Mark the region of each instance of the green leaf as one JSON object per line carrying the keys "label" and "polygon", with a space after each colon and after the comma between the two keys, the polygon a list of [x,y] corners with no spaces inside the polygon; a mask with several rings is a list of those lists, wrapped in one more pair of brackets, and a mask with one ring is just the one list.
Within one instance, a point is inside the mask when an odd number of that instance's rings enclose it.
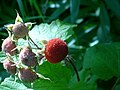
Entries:
{"label": "green leaf", "polygon": [[41,79],[37,81],[34,83],[34,90],[69,90],[66,84],[62,82],[54,82],[46,81]]}
{"label": "green leaf", "polygon": [[23,83],[22,83],[14,81],[15,80],[11,77],[7,78],[1,83],[1,87],[6,88],[10,88],[7,90],[11,89],[9,90],[22,90],[20,89],[25,90],[34,90],[32,89],[27,88]]}
{"label": "green leaf", "polygon": [[44,16],[42,14],[41,10],[37,1],[35,0],[31,0],[30,3],[34,5],[34,7],[36,10],[38,14],[38,16],[41,16],[43,23],[44,21]]}
{"label": "green leaf", "polygon": [[50,80],[46,80],[40,79],[36,81],[35,82],[33,85],[35,90],[54,90],[52,89],[57,90],[66,90],[68,89],[68,85],[67,87],[69,81],[71,77],[71,70],[66,67],[61,65],[60,63],[56,64],[52,64],[48,62],[45,62],[39,67],[38,72],[40,73],[47,78],[50,78]]}
{"label": "green leaf", "polygon": [[52,64],[48,62],[44,62],[39,68],[39,71],[37,71],[43,75],[45,75],[45,76],[50,78],[51,80],[52,82],[52,80],[55,81],[60,81],[58,82],[62,81],[66,81],[64,80],[68,81],[69,81],[69,80],[71,76],[71,70],[66,67],[67,66],[61,66],[63,65],[59,63],[57,64]]}
{"label": "green leaf", "polygon": [[24,7],[23,2],[22,0],[17,0],[18,5],[21,12],[23,18],[25,18],[25,16],[26,16]]}
{"label": "green leaf", "polygon": [[74,26],[75,28],[76,26],[77,25],[73,25],[59,21],[60,20],[55,20],[57,21],[54,21],[50,24],[43,23],[39,25],[36,25],[29,33],[30,37],[37,43],[39,43],[40,40],[49,40],[53,38],[62,38],[60,39],[65,40],[72,36],[73,32],[72,30]]}
{"label": "green leaf", "polygon": [[55,19],[56,19],[67,10],[70,6],[69,5],[69,0],[67,3],[59,5],[61,6],[55,10],[50,16],[47,20],[46,22],[50,22]]}
{"label": "green leaf", "polygon": [[120,84],[116,86],[114,90],[120,90]]}
{"label": "green leaf", "polygon": [[119,77],[120,77],[120,46],[119,48],[120,44],[120,43],[114,43],[110,44],[100,44],[90,48],[86,51],[86,53],[84,57],[83,67],[86,69],[90,69],[92,73],[98,76],[99,78],[106,79],[106,80],[109,79],[114,76]]}
{"label": "green leaf", "polygon": [[4,72],[3,69],[0,73],[0,82],[2,82],[7,76],[8,78],[10,74],[4,69]]}
{"label": "green leaf", "polygon": [[3,71],[4,70],[3,65],[4,64],[0,63],[0,71]]}
{"label": "green leaf", "polygon": [[10,88],[3,86],[0,85],[0,89],[3,90],[12,90]]}
{"label": "green leaf", "polygon": [[92,76],[90,76],[90,72],[86,70],[82,69],[83,70],[79,71],[80,81],[79,83],[76,79],[76,75],[73,76],[70,81],[69,85],[69,89],[72,90],[96,90],[96,77]]}
{"label": "green leaf", "polygon": [[105,2],[108,6],[119,19],[120,17],[120,5],[119,0],[105,0]]}
{"label": "green leaf", "polygon": [[0,63],[1,63],[5,60],[6,56],[5,55],[1,50],[0,55]]}
{"label": "green leaf", "polygon": [[79,12],[80,2],[80,0],[70,0],[70,8],[71,16],[71,20],[72,22],[76,22],[77,17]]}
{"label": "green leaf", "polygon": [[28,41],[24,39],[20,38],[21,39],[18,39],[17,45],[20,46],[26,46],[28,43]]}
{"label": "green leaf", "polygon": [[100,22],[101,24],[99,28],[98,27],[98,32],[97,35],[100,43],[101,41],[102,43],[105,42],[109,42],[110,40],[110,22],[108,13],[104,6],[104,4],[101,4],[100,9]]}
{"label": "green leaf", "polygon": [[91,83],[87,84],[89,83],[79,82],[75,84],[71,87],[70,88],[69,90],[96,90],[96,85],[94,84],[89,84]]}

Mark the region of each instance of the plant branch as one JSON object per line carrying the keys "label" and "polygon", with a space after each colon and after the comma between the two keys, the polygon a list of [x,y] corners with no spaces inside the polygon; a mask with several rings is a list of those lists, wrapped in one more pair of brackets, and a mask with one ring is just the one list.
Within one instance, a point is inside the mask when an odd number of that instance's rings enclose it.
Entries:
{"label": "plant branch", "polygon": [[41,47],[40,49],[36,43],[35,45],[35,43],[29,36],[29,38],[34,45],[39,49],[41,50]]}
{"label": "plant branch", "polygon": [[111,90],[114,90],[116,86],[120,79],[120,78],[118,78],[113,86]]}
{"label": "plant branch", "polygon": [[80,78],[77,70],[74,64],[70,58],[68,56],[67,60],[72,66],[75,72],[78,82],[80,81]]}

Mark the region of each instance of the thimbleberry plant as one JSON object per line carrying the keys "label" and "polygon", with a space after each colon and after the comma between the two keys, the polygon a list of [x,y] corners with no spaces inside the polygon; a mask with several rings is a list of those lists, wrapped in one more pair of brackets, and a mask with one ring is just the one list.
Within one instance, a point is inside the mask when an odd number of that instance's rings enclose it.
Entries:
{"label": "thimbleberry plant", "polygon": [[[77,76],[77,80],[80,81],[78,73],[76,68],[68,54],[69,53],[68,46],[65,40],[71,36],[72,35],[67,33],[65,34],[63,33],[67,31],[67,30],[73,28],[74,26],[66,24],[68,28],[62,28],[59,30],[54,30],[57,32],[52,33],[50,37],[48,36],[46,31],[49,31],[49,33],[53,32],[51,27],[51,29],[50,28],[48,24],[46,27],[47,28],[42,29],[39,31],[33,31],[36,29],[31,30],[32,25],[36,23],[27,22],[29,23],[24,23],[22,19],[17,12],[17,16],[14,24],[5,25],[5,27],[8,32],[9,37],[5,39],[2,44],[2,52],[6,55],[6,59],[3,62],[3,66],[5,70],[17,79],[14,79],[20,81],[18,82],[26,83],[30,83],[34,84],[36,82],[42,80],[40,79],[49,80],[51,84],[51,81],[55,79],[54,78],[56,75],[52,77],[43,73],[43,75],[41,73],[44,71],[48,73],[50,73],[46,71],[50,69],[51,68],[47,68],[43,70],[42,68],[46,62],[51,66],[57,65],[55,66],[66,68],[63,70],[68,70],[68,68],[63,67],[64,64],[69,62],[72,65],[75,72]],[[61,33],[61,36],[57,36],[56,38],[56,33]],[[61,21],[57,20],[52,23],[55,23],[60,22]],[[57,73],[56,71],[52,71],[52,70],[49,72]],[[66,73],[64,76],[68,74],[69,75],[67,72]],[[37,35],[35,35],[39,33],[41,34]],[[61,32],[62,29],[64,32]],[[63,25],[61,24],[62,25],[57,25],[59,26]],[[46,77],[43,76],[44,74]],[[42,23],[41,26],[43,25]],[[50,24],[53,25],[55,24]],[[46,30],[49,29],[50,29],[50,30]],[[62,73],[60,74],[63,75]],[[50,78],[45,78],[48,77]],[[59,24],[61,23],[57,23]],[[39,30],[38,28],[37,30]],[[63,61],[63,65],[62,64]],[[61,72],[63,71],[59,71]],[[57,71],[57,68],[56,69]]]}

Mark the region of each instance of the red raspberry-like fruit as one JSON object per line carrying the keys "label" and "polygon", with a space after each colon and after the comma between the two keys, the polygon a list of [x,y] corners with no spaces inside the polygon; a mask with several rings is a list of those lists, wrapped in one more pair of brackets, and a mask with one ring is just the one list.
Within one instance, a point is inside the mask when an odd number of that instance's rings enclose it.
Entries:
{"label": "red raspberry-like fruit", "polygon": [[36,73],[29,69],[25,68],[21,68],[20,70],[19,68],[18,75],[19,79],[22,81],[27,82],[31,82],[35,81],[38,77],[38,75]]}
{"label": "red raspberry-like fruit", "polygon": [[29,31],[25,25],[26,24],[20,22],[18,23],[17,23],[13,26],[12,31],[15,37],[17,38],[21,38],[25,37],[28,33]]}
{"label": "red raspberry-like fruit", "polygon": [[16,46],[14,42],[9,38],[11,37],[9,37],[5,39],[2,44],[2,51],[6,53],[10,53],[8,54],[13,55],[16,53],[16,50],[12,51]]}
{"label": "red raspberry-like fruit", "polygon": [[62,40],[58,38],[54,38],[54,39],[49,40],[45,48],[45,53],[44,51],[46,59],[50,62],[53,63],[57,63],[64,59],[68,53],[68,48],[65,42]]}
{"label": "red raspberry-like fruit", "polygon": [[16,67],[14,62],[10,61],[9,57],[8,59],[7,57],[3,63],[4,70],[5,68],[9,73],[14,75],[16,72]]}
{"label": "red raspberry-like fruit", "polygon": [[24,47],[21,51],[19,55],[19,57],[22,63],[26,65],[26,66],[33,67],[37,65],[38,63],[37,64],[37,59],[36,54],[32,52],[32,50],[28,47]]}

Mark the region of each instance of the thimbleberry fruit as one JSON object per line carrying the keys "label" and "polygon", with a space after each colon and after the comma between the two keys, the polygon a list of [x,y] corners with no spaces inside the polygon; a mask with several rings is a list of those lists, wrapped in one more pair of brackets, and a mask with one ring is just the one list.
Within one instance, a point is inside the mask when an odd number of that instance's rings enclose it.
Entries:
{"label": "thimbleberry fruit", "polygon": [[29,69],[25,68],[21,68],[20,70],[19,68],[18,75],[19,79],[22,81],[27,82],[31,82],[35,81],[38,77],[38,75],[36,73]]}
{"label": "thimbleberry fruit", "polygon": [[38,63],[37,64],[37,59],[36,54],[32,52],[32,50],[28,47],[23,47],[23,48],[20,52],[19,57],[22,63],[27,66],[32,67],[36,66]]}
{"label": "thimbleberry fruit", "polygon": [[29,30],[27,28],[24,23],[18,22],[20,23],[17,23],[13,26],[12,31],[15,37],[17,38],[21,38],[25,37],[28,33]]}
{"label": "thimbleberry fruit", "polygon": [[50,62],[53,63],[57,63],[64,59],[68,53],[68,48],[65,42],[62,40],[58,38],[54,38],[54,39],[49,40],[45,48],[45,53],[44,51],[46,59]]}
{"label": "thimbleberry fruit", "polygon": [[13,55],[16,53],[16,50],[12,51],[14,48],[15,50],[16,45],[15,44],[11,39],[10,37],[9,37],[5,39],[2,44],[2,51],[6,53],[10,53],[8,54]]}
{"label": "thimbleberry fruit", "polygon": [[3,63],[4,70],[5,68],[10,74],[14,75],[16,72],[16,67],[14,62],[10,61],[9,57],[8,59],[7,57]]}

